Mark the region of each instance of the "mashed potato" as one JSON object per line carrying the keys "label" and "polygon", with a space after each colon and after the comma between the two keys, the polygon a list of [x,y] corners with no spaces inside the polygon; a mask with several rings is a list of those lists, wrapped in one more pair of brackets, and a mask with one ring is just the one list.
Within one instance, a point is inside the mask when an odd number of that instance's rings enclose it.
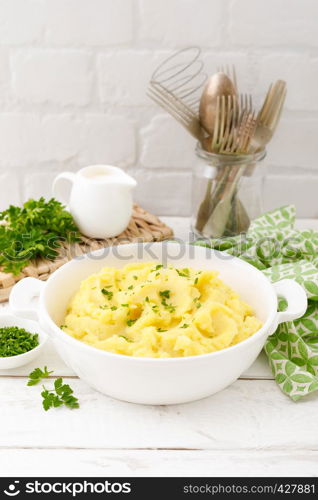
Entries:
{"label": "mashed potato", "polygon": [[198,271],[190,269],[165,268],[156,262],[131,264],[121,269],[106,268],[84,280],[68,307],[63,328],[66,333],[83,342],[100,349],[129,356],[161,358],[191,356],[213,352],[241,342],[251,336],[261,327],[261,323],[254,315],[250,306],[241,300],[235,292],[221,281],[213,271]]}

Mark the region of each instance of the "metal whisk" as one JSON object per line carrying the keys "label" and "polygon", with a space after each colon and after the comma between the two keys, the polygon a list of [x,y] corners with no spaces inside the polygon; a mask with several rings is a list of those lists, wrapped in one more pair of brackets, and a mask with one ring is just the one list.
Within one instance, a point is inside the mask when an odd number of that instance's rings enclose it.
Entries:
{"label": "metal whisk", "polygon": [[152,76],[149,85],[147,93],[149,97],[169,113],[193,135],[196,139],[201,140],[202,136],[198,110],[202,88],[208,76],[203,72],[203,63],[200,59],[201,50],[196,47],[190,47],[179,51],[171,55],[157,67]]}

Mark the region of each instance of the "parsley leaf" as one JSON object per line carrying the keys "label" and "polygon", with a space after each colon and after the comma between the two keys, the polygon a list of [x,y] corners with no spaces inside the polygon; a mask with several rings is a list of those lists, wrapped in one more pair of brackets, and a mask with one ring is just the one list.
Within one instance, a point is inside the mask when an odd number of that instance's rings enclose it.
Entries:
{"label": "parsley leaf", "polygon": [[69,385],[63,383],[63,378],[57,378],[54,383],[54,390],[48,390],[43,385],[43,390],[41,393],[42,399],[43,397],[42,405],[45,411],[47,411],[51,408],[59,407],[63,405],[71,409],[75,409],[79,407],[78,399],[73,395],[73,391]]}
{"label": "parsley leaf", "polygon": [[53,371],[48,371],[46,365],[42,371],[40,368],[35,368],[29,375],[29,379],[27,385],[30,386],[36,385],[44,378],[48,378],[51,373],[52,375]]}

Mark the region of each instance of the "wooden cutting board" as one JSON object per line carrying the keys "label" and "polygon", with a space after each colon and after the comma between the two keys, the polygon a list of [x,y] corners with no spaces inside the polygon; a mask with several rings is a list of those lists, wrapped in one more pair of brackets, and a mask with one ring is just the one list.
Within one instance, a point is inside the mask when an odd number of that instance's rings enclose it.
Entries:
{"label": "wooden cutting board", "polygon": [[8,300],[11,290],[15,283],[25,277],[29,276],[37,278],[45,281],[54,271],[73,258],[98,249],[113,245],[137,242],[163,241],[172,237],[173,233],[172,229],[163,223],[159,218],[143,209],[137,205],[134,205],[132,217],[126,230],[117,237],[103,240],[92,239],[82,236],[82,241],[74,244],[63,243],[58,256],[54,261],[46,259],[37,259],[31,264],[24,268],[22,273],[16,276],[10,273],[5,273],[0,271],[0,302],[4,302]]}

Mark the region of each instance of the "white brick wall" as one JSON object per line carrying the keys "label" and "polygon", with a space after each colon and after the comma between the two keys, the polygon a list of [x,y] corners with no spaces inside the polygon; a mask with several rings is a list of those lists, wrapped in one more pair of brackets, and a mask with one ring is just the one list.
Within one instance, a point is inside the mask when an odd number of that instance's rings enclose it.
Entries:
{"label": "white brick wall", "polygon": [[259,100],[271,81],[280,78],[287,79],[289,89],[285,112],[276,137],[269,146],[267,160],[269,174],[265,184],[265,207],[271,208],[281,203],[295,202],[301,217],[318,216],[318,207],[315,194],[318,188],[317,154],[318,112],[318,0],[14,0],[0,0],[0,209],[32,196],[49,195],[52,178],[63,169],[74,170],[95,162],[111,163],[121,166],[134,175],[139,182],[135,198],[149,209],[162,214],[186,215],[190,213],[191,197],[191,172],[194,162],[194,140],[167,115],[150,101],[145,92],[149,78],[156,65],[175,49],[193,45],[201,46],[207,73],[213,73],[221,63],[236,63],[242,91],[253,91]]}

